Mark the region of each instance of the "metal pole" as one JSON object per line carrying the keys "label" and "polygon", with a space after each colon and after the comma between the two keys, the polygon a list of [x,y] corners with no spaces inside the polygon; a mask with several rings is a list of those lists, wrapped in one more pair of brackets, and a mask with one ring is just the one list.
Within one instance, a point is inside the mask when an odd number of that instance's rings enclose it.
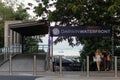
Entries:
{"label": "metal pole", "polygon": [[114,56],[114,25],[112,28],[112,41],[111,39],[112,43],[112,62],[111,67],[113,71],[114,69],[114,58],[113,60]]}
{"label": "metal pole", "polygon": [[89,77],[89,56],[87,56],[87,77]]}
{"label": "metal pole", "polygon": [[46,66],[47,70],[51,70],[51,63],[50,59],[51,61],[50,56],[50,27],[49,25],[48,37],[48,52],[46,60],[47,60],[47,65]]}
{"label": "metal pole", "polygon": [[59,63],[60,65],[59,64],[60,68],[60,73],[62,73],[62,56],[59,56],[60,61]]}
{"label": "metal pole", "polygon": [[14,46],[15,48],[14,43],[14,32],[15,31],[11,30],[12,32],[12,38],[11,45],[13,45],[12,50],[13,56],[14,54]]}
{"label": "metal pole", "polygon": [[5,52],[3,52],[4,56],[4,62],[6,59],[7,50],[6,49],[8,48],[4,48],[5,50]]}
{"label": "metal pole", "polygon": [[115,56],[115,77],[117,77],[117,56]]}
{"label": "metal pole", "polygon": [[12,75],[12,55],[10,53],[9,58],[9,75]]}
{"label": "metal pole", "polygon": [[6,54],[9,54],[9,47],[7,47],[7,52],[5,54],[5,60],[9,59],[8,58],[8,55]]}
{"label": "metal pole", "polygon": [[33,66],[34,73],[32,74],[36,75],[37,70],[37,66],[36,61],[37,63],[36,59],[36,55],[34,55],[34,59],[33,63],[34,61]]}
{"label": "metal pole", "polygon": [[52,72],[53,70],[53,37],[50,37],[50,44],[49,42],[50,46],[50,66]]}
{"label": "metal pole", "polygon": [[85,58],[83,64],[85,65],[83,67],[85,72],[86,66],[86,60]]}

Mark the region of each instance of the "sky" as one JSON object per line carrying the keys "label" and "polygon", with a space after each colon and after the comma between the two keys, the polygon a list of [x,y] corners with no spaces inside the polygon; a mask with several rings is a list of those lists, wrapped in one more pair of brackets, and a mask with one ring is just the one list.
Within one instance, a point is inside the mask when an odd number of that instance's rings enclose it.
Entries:
{"label": "sky", "polygon": [[[58,55],[71,56],[79,56],[80,55],[79,51],[82,50],[82,46],[81,45],[79,46],[73,47],[69,46],[68,42],[66,41],[64,41],[55,45],[53,45],[53,55]],[[34,18],[35,14],[33,12],[34,6],[38,5],[35,0],[19,0],[19,2],[21,2],[25,4],[25,7],[30,7],[30,10],[27,10],[29,14],[33,16]],[[39,43],[42,44],[48,44],[48,35],[44,36],[46,37],[42,37],[43,43]],[[28,6],[28,3],[32,3],[34,5],[32,7]],[[56,38],[57,37],[53,37],[53,42]],[[54,26],[54,24],[51,24],[51,26]],[[54,9],[53,7],[52,10]]]}
{"label": "sky", "polygon": [[[23,0],[21,1],[25,4],[25,8],[29,8],[31,9],[26,11],[31,15],[31,19],[32,18],[36,16],[33,12],[34,8],[34,6],[37,6],[39,4],[34,0]],[[34,5],[30,6],[28,5],[28,3],[32,3]]]}
{"label": "sky", "polygon": [[[64,42],[59,42],[59,43],[55,45],[54,43],[53,46],[53,55],[58,55],[71,56],[79,56],[80,55],[79,51],[83,49],[81,48],[84,46],[81,45],[73,47],[69,46],[68,42],[66,41],[62,41]],[[46,37],[42,37],[43,43],[39,43],[42,44],[48,44],[48,35],[44,36]],[[56,41],[54,40],[58,37],[53,37],[53,41]],[[74,40],[74,42],[75,42],[75,41]]]}

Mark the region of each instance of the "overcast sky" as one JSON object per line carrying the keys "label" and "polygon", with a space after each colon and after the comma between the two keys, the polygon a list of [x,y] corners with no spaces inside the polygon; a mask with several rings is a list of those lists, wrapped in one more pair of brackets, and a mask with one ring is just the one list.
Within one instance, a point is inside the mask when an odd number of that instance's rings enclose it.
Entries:
{"label": "overcast sky", "polygon": [[[66,41],[62,41],[64,42],[61,42],[55,45],[54,43],[53,46],[53,55],[59,55],[72,56],[79,56],[80,55],[79,51],[82,50],[82,46],[81,45],[73,47],[69,46],[68,42]],[[48,44],[48,35],[46,35],[46,36],[42,38],[43,41],[44,42],[39,44]],[[57,37],[53,37],[53,42],[56,38]]]}

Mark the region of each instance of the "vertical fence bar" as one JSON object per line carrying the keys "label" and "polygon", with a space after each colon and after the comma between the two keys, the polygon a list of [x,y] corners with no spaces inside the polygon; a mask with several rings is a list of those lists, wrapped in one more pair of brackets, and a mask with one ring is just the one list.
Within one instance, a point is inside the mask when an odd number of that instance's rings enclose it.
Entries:
{"label": "vertical fence bar", "polygon": [[87,77],[89,77],[89,56],[87,56]]}
{"label": "vertical fence bar", "polygon": [[117,56],[115,56],[115,77],[117,77]]}
{"label": "vertical fence bar", "polygon": [[8,59],[9,47],[7,47],[7,52],[5,54],[5,60],[7,60]]}
{"label": "vertical fence bar", "polygon": [[36,73],[37,71],[37,66],[36,61],[37,63],[36,59],[36,55],[34,55],[33,67],[33,75],[34,75],[38,74]]}
{"label": "vertical fence bar", "polygon": [[12,75],[12,55],[10,53],[9,58],[9,75]]}

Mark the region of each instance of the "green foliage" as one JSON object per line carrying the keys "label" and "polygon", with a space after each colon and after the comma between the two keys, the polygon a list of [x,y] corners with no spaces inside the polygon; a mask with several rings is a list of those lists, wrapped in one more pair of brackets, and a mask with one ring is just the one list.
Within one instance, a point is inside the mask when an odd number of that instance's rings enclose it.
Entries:
{"label": "green foliage", "polygon": [[13,20],[14,18],[13,19],[14,11],[10,6],[6,6],[4,3],[0,3],[0,16],[3,21],[6,20]]}
{"label": "green foliage", "polygon": [[[24,42],[25,46],[25,52],[34,53],[39,53],[46,52],[44,50],[40,49],[39,48],[38,44],[38,40],[37,40],[34,38],[32,38],[28,36],[28,37],[25,38],[25,44]],[[42,42],[40,39],[39,42]]]}
{"label": "green foliage", "polygon": [[90,38],[86,37],[88,38],[83,38],[83,40],[84,46],[82,51],[80,52],[82,52],[81,56],[84,58],[86,58],[86,56],[90,56],[91,57],[95,55],[96,48],[97,49],[101,49],[99,50],[106,49],[110,51],[111,51],[111,37],[88,37]]}
{"label": "green foliage", "polygon": [[39,49],[38,52],[41,53],[45,53],[45,50],[41,49]]}
{"label": "green foliage", "polygon": [[41,16],[43,14],[44,8],[43,9],[42,4],[38,4],[40,5],[37,7],[35,7],[35,11],[33,12],[37,13],[38,16]]}
{"label": "green foliage", "polygon": [[25,9],[24,10],[21,4],[17,9],[17,11],[15,11],[14,15],[14,19],[17,20],[28,20],[29,16],[29,15]]}
{"label": "green foliage", "polygon": [[37,51],[38,47],[37,45],[37,41],[35,41],[35,39],[30,38],[32,37],[26,37],[25,40],[25,44],[24,42],[25,46],[25,51],[28,52],[33,52]]}
{"label": "green foliage", "polygon": [[116,48],[115,49],[115,56],[120,56],[120,47]]}
{"label": "green foliage", "polygon": [[11,7],[7,6],[3,3],[0,2],[0,47],[3,47],[4,45],[4,21],[7,20],[13,20],[14,18],[13,17],[14,11]]}
{"label": "green foliage", "polygon": [[3,42],[4,38],[4,31],[3,33],[4,29],[2,26],[4,25],[1,23],[0,24],[0,48],[4,46],[4,40]]}

